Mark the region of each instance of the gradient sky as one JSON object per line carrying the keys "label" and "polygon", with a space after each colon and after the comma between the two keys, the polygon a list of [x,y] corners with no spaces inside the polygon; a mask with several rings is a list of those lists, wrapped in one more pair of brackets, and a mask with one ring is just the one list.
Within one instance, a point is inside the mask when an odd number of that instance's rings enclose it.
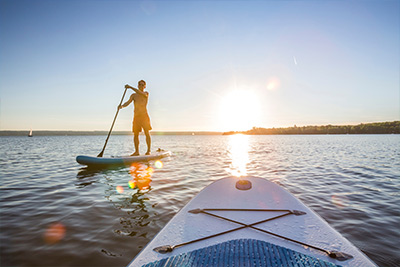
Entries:
{"label": "gradient sky", "polygon": [[[284,127],[296,125],[355,124],[366,122],[391,121],[400,119],[399,1],[150,1],[62,0],[8,1],[0,0],[0,130],[109,130],[126,83],[137,86],[138,79],[145,79],[150,96],[148,107],[154,131],[211,131],[246,130],[253,126],[262,127]],[[131,106],[120,111],[114,130],[130,130],[133,110]]]}

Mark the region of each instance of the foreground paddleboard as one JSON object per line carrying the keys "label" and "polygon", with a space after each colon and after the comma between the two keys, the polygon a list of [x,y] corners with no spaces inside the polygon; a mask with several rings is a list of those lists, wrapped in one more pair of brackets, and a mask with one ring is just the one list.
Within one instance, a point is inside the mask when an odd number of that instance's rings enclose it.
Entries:
{"label": "foreground paddleboard", "polygon": [[149,155],[129,156],[121,157],[99,157],[85,156],[81,155],[76,157],[76,161],[80,164],[89,166],[90,167],[105,167],[112,166],[129,165],[135,162],[146,162],[151,160],[155,160],[170,156],[172,152],[166,151],[158,152],[153,154]]}
{"label": "foreground paddleboard", "polygon": [[155,237],[134,259],[128,266],[280,266],[376,266],[372,261],[335,230],[325,221],[282,187],[265,179],[252,177],[247,177],[242,180],[235,178],[225,178],[212,183],[204,189],[179,211]]}

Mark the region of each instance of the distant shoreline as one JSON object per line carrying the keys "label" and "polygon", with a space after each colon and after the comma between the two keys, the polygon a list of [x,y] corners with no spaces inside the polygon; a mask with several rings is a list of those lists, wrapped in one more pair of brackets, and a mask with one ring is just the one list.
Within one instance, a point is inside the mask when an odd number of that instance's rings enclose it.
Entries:
{"label": "distant shoreline", "polygon": [[[33,131],[33,136],[99,136],[108,135],[108,131],[71,131],[41,130]],[[197,131],[152,131],[150,135],[222,135],[224,132],[201,131],[195,132]],[[28,136],[30,130],[24,131],[18,131],[2,130],[0,132],[0,136]],[[113,131],[111,135],[133,135],[132,131]]]}
{"label": "distant shoreline", "polygon": [[297,127],[295,124],[293,127],[279,128],[262,128],[254,127],[250,130],[246,131],[238,131],[224,132],[223,135],[245,134],[246,135],[311,135],[344,134],[400,134],[400,121],[394,121],[392,122],[362,123],[357,125],[331,125],[311,126],[307,126]]}
{"label": "distant shoreline", "polygon": [[[331,125],[309,126],[305,126],[297,127],[295,124],[293,127],[275,128],[267,128],[253,127],[252,129],[245,131],[231,131],[227,132],[209,131],[152,131],[151,135],[232,135],[236,134],[255,135],[309,135],[344,134],[400,134],[400,121],[395,121],[391,122],[363,123],[356,125]],[[109,131],[68,131],[46,130],[40,130],[36,131],[33,131],[33,136],[98,136],[107,135]],[[24,131],[2,130],[0,132],[0,136],[28,136],[29,130]],[[128,131],[113,131],[111,135],[132,135],[132,132]]]}

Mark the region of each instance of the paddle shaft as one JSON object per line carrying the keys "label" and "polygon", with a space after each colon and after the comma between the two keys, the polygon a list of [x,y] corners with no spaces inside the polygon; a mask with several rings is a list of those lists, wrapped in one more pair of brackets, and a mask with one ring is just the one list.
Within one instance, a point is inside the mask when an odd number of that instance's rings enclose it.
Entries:
{"label": "paddle shaft", "polygon": [[121,106],[125,96],[126,92],[128,88],[127,89],[126,87],[124,92],[116,113],[113,121],[109,132],[105,142],[104,146],[102,150],[97,157],[102,157],[103,155],[108,141],[114,125],[118,114],[120,109],[119,106]]}

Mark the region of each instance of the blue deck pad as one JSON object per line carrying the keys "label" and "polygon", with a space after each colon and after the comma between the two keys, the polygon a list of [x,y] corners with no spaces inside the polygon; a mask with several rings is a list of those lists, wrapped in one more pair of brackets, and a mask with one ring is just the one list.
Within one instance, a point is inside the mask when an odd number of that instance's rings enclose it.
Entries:
{"label": "blue deck pad", "polygon": [[227,266],[232,267],[249,267],[258,266],[262,267],[269,266],[299,266],[328,267],[340,266],[333,263],[327,262],[320,259],[303,254],[290,249],[263,241],[251,239],[237,239],[196,250],[185,253],[143,265],[143,267],[190,266],[218,266],[223,267]]}

